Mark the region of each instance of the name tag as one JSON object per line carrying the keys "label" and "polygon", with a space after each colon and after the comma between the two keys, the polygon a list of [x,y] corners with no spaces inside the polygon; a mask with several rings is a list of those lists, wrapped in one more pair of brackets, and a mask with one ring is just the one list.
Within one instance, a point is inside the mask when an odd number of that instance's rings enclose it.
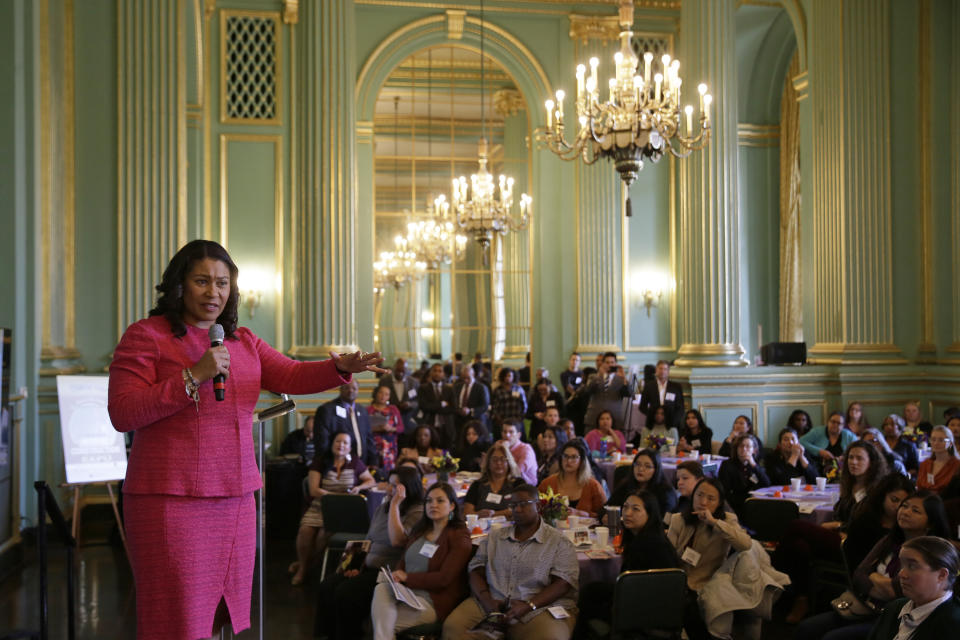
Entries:
{"label": "name tag", "polygon": [[445,401],[441,401],[441,408],[444,408],[448,406],[448,403]]}
{"label": "name tag", "polygon": [[424,414],[422,410],[419,410],[417,414],[417,418],[423,418],[424,416]]}
{"label": "name tag", "polygon": [[563,607],[558,605],[554,605],[547,609],[550,614],[556,619],[561,619],[568,618],[569,615]]}
{"label": "name tag", "polygon": [[682,555],[681,559],[692,567],[696,567],[699,562],[701,558],[701,554],[695,550],[691,547],[687,547]]}
{"label": "name tag", "polygon": [[513,396],[511,397],[517,398],[521,395],[519,391],[513,391],[511,395]]}
{"label": "name tag", "polygon": [[749,480],[750,482],[755,484],[758,482],[758,478],[756,474],[752,474],[749,478]]}
{"label": "name tag", "polygon": [[408,392],[408,398],[412,399],[417,397],[417,390],[413,388],[411,388]]}
{"label": "name tag", "polygon": [[485,502],[496,504],[500,504],[502,500],[502,495],[493,492],[489,492],[485,498]]}
{"label": "name tag", "polygon": [[699,449],[701,444],[701,442],[699,439],[695,439],[690,442],[691,446],[697,449]]}
{"label": "name tag", "polygon": [[554,407],[556,406],[556,402],[553,400],[547,400],[546,403],[546,407]]}
{"label": "name tag", "polygon": [[635,394],[633,397],[633,401],[631,402],[635,405],[639,405],[641,403],[642,395],[640,394]]}
{"label": "name tag", "polygon": [[579,376],[574,379],[574,384],[580,384],[582,381],[582,377],[579,377]]}
{"label": "name tag", "polygon": [[431,464],[430,463],[430,461],[429,457],[425,456],[419,456],[418,459],[418,463],[425,465]]}
{"label": "name tag", "polygon": [[341,406],[336,406],[336,415],[341,418],[345,418],[347,417],[347,413],[345,408]]}
{"label": "name tag", "polygon": [[856,502],[858,503],[864,499],[866,497],[867,491],[863,489],[860,489],[854,493],[854,497]]}
{"label": "name tag", "polygon": [[438,545],[430,542],[425,542],[422,547],[419,553],[423,556],[428,558],[432,558],[438,549]]}
{"label": "name tag", "polygon": [[933,473],[928,473],[927,476],[927,480],[928,484],[932,485],[935,484],[935,474]]}
{"label": "name tag", "polygon": [[676,395],[675,397],[675,393],[669,392],[668,391],[665,395],[665,401],[670,402],[675,401]]}

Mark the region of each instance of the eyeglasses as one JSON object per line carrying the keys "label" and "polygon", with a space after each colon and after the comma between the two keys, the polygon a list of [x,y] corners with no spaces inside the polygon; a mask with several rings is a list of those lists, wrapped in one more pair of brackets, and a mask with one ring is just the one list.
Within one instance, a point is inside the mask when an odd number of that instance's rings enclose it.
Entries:
{"label": "eyeglasses", "polygon": [[512,510],[516,510],[521,508],[525,506],[532,505],[540,501],[537,499],[527,499],[529,500],[515,501],[511,501],[507,506]]}
{"label": "eyeglasses", "polygon": [[581,456],[576,454],[564,454],[562,457],[564,460],[577,461],[581,459]]}
{"label": "eyeglasses", "polygon": [[503,456],[491,456],[490,459],[491,462],[507,462],[507,458]]}

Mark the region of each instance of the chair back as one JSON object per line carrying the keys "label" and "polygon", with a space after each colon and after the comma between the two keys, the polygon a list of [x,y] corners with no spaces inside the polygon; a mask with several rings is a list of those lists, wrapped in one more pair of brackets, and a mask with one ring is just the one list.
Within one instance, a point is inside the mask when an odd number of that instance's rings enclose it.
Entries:
{"label": "chair back", "polygon": [[656,569],[644,571],[625,571],[617,577],[613,599],[612,630],[613,637],[640,633],[648,635],[654,632],[679,635],[683,625],[683,613],[686,596],[686,573],[680,569]]}
{"label": "chair back", "polygon": [[321,499],[321,511],[323,519],[325,532],[331,534],[342,532],[365,534],[369,530],[370,520],[366,499],[363,495],[340,494],[326,494]]}
{"label": "chair back", "polygon": [[776,542],[780,541],[791,522],[799,517],[799,506],[791,500],[777,499],[748,498],[744,504],[742,510],[742,525],[754,532],[753,537],[762,542]]}

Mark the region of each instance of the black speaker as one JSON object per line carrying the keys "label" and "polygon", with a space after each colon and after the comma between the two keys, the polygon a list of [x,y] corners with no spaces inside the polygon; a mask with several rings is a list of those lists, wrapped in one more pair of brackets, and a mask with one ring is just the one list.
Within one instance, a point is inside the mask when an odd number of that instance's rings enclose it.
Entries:
{"label": "black speaker", "polygon": [[761,356],[765,364],[770,365],[797,364],[805,364],[807,351],[805,342],[774,342],[764,345],[761,349]]}

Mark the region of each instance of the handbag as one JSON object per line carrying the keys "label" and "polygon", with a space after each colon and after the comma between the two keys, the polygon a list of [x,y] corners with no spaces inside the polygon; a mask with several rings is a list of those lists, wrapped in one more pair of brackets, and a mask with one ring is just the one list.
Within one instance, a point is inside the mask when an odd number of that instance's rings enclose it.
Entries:
{"label": "handbag", "polygon": [[872,601],[868,600],[864,602],[851,591],[847,589],[839,596],[831,601],[831,606],[836,613],[846,620],[865,620],[876,616],[878,612]]}

